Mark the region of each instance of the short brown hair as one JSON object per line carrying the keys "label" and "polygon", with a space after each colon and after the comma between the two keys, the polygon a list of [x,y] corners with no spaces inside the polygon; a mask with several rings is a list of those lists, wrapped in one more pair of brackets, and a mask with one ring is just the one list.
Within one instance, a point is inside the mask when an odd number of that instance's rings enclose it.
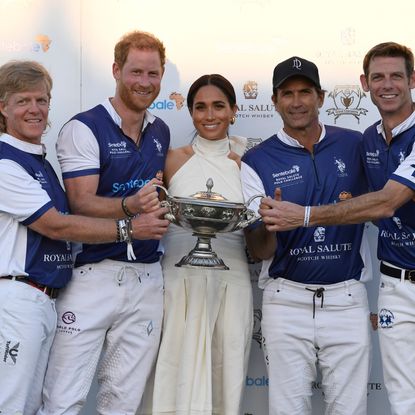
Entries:
{"label": "short brown hair", "polygon": [[114,51],[114,60],[121,69],[125,63],[127,59],[128,54],[131,48],[134,48],[142,50],[149,50],[158,51],[159,53],[162,67],[164,67],[166,59],[165,52],[165,48],[162,42],[152,34],[147,32],[139,31],[133,31],[124,35],[115,46]]}
{"label": "short brown hair", "polygon": [[[15,93],[26,91],[36,86],[41,82],[45,84],[49,100],[51,97],[51,91],[53,84],[52,79],[49,73],[40,63],[33,61],[24,61],[12,60],[0,67],[0,101],[5,102],[8,100],[9,96]],[[0,113],[0,133],[6,133],[6,124],[4,116]]]}
{"label": "short brown hair", "polygon": [[369,50],[365,56],[363,62],[363,70],[366,77],[369,75],[369,68],[371,60],[376,57],[400,57],[404,58],[406,70],[408,77],[410,77],[414,70],[414,56],[410,48],[400,44],[393,42],[384,42],[376,45]]}

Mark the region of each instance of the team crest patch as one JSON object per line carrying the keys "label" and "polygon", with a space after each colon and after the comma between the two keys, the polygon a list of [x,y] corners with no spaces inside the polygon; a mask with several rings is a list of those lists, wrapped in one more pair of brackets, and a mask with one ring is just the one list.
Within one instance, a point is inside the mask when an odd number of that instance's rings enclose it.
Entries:
{"label": "team crest patch", "polygon": [[379,313],[379,324],[380,328],[389,328],[393,327],[394,321],[394,315],[390,310],[386,309],[381,309]]}

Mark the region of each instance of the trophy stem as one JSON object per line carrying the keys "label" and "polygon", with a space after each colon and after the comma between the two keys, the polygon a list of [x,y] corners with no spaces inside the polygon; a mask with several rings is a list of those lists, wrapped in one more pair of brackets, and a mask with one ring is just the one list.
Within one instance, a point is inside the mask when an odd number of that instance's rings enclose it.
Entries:
{"label": "trophy stem", "polygon": [[209,235],[209,236],[196,233],[192,235],[197,237],[197,241],[195,247],[176,264],[174,264],[178,267],[199,268],[201,267],[222,270],[229,270],[229,267],[227,267],[222,259],[212,250],[211,243],[211,238],[216,237],[213,235]]}

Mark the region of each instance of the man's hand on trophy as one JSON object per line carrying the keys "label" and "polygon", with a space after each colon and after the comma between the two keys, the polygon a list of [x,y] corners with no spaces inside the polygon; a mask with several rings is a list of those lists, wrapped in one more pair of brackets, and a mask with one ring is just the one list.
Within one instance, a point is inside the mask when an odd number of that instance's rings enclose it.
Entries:
{"label": "man's hand on trophy", "polygon": [[153,178],[143,187],[135,194],[127,197],[122,200],[122,205],[124,212],[127,216],[132,217],[138,214],[148,213],[155,211],[160,207],[160,203],[159,196],[157,189],[154,185],[161,185],[162,183],[159,179]]}
{"label": "man's hand on trophy", "polygon": [[304,207],[290,202],[282,201],[282,192],[280,188],[276,188],[274,194],[274,200],[270,197],[266,197],[261,200],[260,208],[258,212],[261,216],[267,230],[271,232],[280,231],[288,231],[304,225],[305,209]]}
{"label": "man's hand on trophy", "polygon": [[154,210],[148,213],[143,213],[131,220],[132,226],[132,235],[133,239],[137,239],[144,240],[151,239],[160,240],[167,230],[170,223],[168,220],[164,219],[164,215],[170,210],[166,207],[159,207]]}

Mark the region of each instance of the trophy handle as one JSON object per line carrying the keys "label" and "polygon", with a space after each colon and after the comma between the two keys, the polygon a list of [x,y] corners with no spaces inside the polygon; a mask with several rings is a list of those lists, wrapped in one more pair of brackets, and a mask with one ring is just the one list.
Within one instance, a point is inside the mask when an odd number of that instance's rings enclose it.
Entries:
{"label": "trophy handle", "polygon": [[262,194],[258,194],[256,195],[255,195],[248,199],[249,200],[245,203],[246,207],[250,207],[249,206],[252,202],[253,201],[258,198],[262,198],[266,197],[266,196]]}
{"label": "trophy handle", "polygon": [[166,197],[170,197],[170,195],[166,188],[164,186],[156,184],[153,184],[154,187],[162,189],[165,192],[166,196]]}
{"label": "trophy handle", "polygon": [[248,208],[252,201],[258,198],[261,198],[266,197],[262,194],[257,194],[259,195],[255,195],[248,199],[248,200],[245,204],[246,208],[247,208],[245,213],[247,217],[247,219],[239,222],[236,227],[235,230],[239,230],[244,228],[253,223],[261,219],[261,216],[255,214],[254,210],[248,209]]}
{"label": "trophy handle", "polygon": [[247,209],[245,213],[248,219],[240,221],[237,225],[236,225],[234,230],[240,230],[257,221],[261,219],[261,216],[255,214],[255,213],[253,210]]}
{"label": "trophy handle", "polygon": [[175,215],[173,211],[173,206],[171,202],[171,197],[168,192],[166,188],[164,186],[156,184],[153,184],[154,187],[162,189],[165,192],[167,200],[164,200],[160,202],[161,207],[166,207],[170,210],[164,216],[164,218],[168,220],[169,222],[177,224],[176,216]]}

